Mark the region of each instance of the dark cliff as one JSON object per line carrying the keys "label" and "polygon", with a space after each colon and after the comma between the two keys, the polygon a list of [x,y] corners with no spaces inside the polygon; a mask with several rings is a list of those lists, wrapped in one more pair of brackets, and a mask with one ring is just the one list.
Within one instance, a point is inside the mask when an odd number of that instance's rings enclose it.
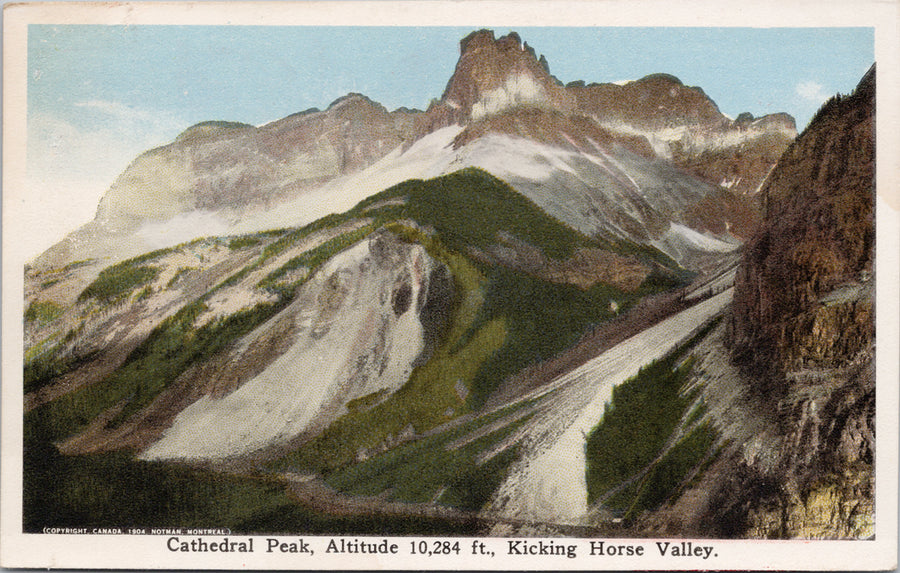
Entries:
{"label": "dark cliff", "polygon": [[765,216],[760,229],[747,245],[736,279],[731,340],[732,353],[759,417],[769,429],[754,437],[758,447],[738,446],[728,458],[728,476],[713,497],[712,534],[755,537],[860,538],[873,534],[875,422],[874,324],[874,294],[875,70],[873,65],[852,94],[831,98],[782,157],[764,189]]}
{"label": "dark cliff", "polygon": [[850,96],[835,96],[824,105],[807,128],[785,152],[764,188],[764,220],[758,233],[748,242],[736,281],[734,315],[734,349],[740,363],[771,381],[786,371],[807,366],[834,366],[851,358],[870,343],[874,334],[871,305],[858,295],[868,289],[874,261],[874,142],[875,79],[873,66]]}

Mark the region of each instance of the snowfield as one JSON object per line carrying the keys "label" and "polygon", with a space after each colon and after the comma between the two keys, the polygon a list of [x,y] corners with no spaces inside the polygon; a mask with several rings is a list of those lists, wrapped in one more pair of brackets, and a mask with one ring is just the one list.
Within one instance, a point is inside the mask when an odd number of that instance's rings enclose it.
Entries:
{"label": "snowfield", "polygon": [[504,84],[493,90],[485,92],[480,100],[473,105],[471,111],[471,119],[475,121],[487,116],[496,114],[513,107],[525,104],[541,104],[546,102],[548,98],[543,87],[533,79],[532,75],[525,73],[519,73],[508,76]]}
{"label": "snowfield", "polygon": [[[365,198],[409,179],[429,179],[469,167],[481,168],[506,181],[557,219],[589,235],[612,235],[642,242],[653,239],[653,243],[681,263],[684,253],[729,251],[737,246],[702,234],[676,222],[670,229],[668,219],[712,191],[714,187],[688,176],[662,161],[643,158],[623,150],[609,150],[595,144],[592,152],[570,150],[508,135],[489,134],[459,148],[454,148],[454,140],[462,131],[461,126],[450,126],[438,130],[417,141],[408,149],[396,148],[374,164],[354,174],[339,177],[286,202],[262,212],[247,214],[227,230],[234,235],[275,228],[304,225],[328,214],[346,211]],[[221,219],[205,222],[218,231]]]}
{"label": "snowfield", "polygon": [[511,467],[505,480],[484,512],[489,516],[577,525],[581,523],[588,510],[587,499],[585,443],[586,436],[601,419],[614,387],[637,374],[640,368],[663,357],[699,330],[703,325],[723,311],[732,300],[733,288],[677,314],[653,326],[607,351],[578,368],[562,376],[528,398],[544,394],[546,401],[541,413],[521,430],[524,457]]}
{"label": "snowfield", "polygon": [[737,250],[741,246],[738,241],[728,242],[696,231],[683,225],[672,223],[667,231],[656,240],[650,241],[651,245],[683,264],[693,256],[711,253],[729,253]]}

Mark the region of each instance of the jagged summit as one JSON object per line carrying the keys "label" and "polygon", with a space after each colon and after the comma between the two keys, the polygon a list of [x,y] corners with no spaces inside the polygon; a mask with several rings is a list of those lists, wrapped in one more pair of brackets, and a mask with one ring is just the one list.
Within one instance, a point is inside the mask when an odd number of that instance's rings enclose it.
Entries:
{"label": "jagged summit", "polygon": [[453,109],[456,123],[464,123],[491,115],[519,105],[550,107],[564,111],[574,110],[575,99],[549,73],[549,67],[544,57],[538,58],[534,50],[514,32],[497,39],[491,30],[480,30],[469,35],[460,42],[460,58],[440,102]]}

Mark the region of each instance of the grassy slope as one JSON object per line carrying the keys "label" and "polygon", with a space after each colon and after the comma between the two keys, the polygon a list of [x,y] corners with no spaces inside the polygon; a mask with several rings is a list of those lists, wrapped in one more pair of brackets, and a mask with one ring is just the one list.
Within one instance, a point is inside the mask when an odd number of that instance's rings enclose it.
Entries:
{"label": "grassy slope", "polygon": [[159,274],[159,269],[151,265],[144,265],[144,263],[152,261],[175,250],[175,248],[152,251],[140,256],[117,263],[101,271],[97,278],[82,291],[78,298],[79,303],[93,299],[105,305],[111,304],[124,299],[137,288],[153,280]]}
{"label": "grassy slope", "polygon": [[397,517],[344,517],[325,515],[303,507],[286,495],[283,485],[262,479],[252,479],[171,464],[135,461],[123,452],[68,457],[60,455],[43,432],[45,420],[40,416],[31,418],[26,425],[25,481],[23,485],[23,531],[37,534],[45,527],[221,527],[232,529],[232,533],[308,533],[401,535],[406,534],[475,535],[475,524],[448,522],[436,519]]}
{"label": "grassy slope", "polygon": [[[375,448],[410,425],[419,434],[466,411],[476,410],[504,378],[537,361],[547,359],[571,345],[593,325],[613,317],[608,309],[610,300],[617,300],[622,311],[644,295],[672,286],[654,275],[637,293],[627,293],[603,284],[584,291],[573,286],[549,283],[504,267],[493,267],[476,262],[465,254],[472,247],[484,249],[496,242],[497,233],[504,231],[541,249],[548,257],[567,258],[579,247],[611,247],[559,223],[501,181],[479,169],[468,169],[428,181],[407,181],[364,201],[350,213],[372,217],[406,240],[423,244],[432,256],[450,266],[455,283],[455,301],[449,317],[448,333],[429,361],[413,371],[410,382],[385,401],[368,410],[350,412],[331,425],[322,435],[276,464],[277,469],[305,469],[328,474],[354,463],[359,448]],[[434,230],[430,235],[391,221],[414,220],[420,227]],[[616,249],[643,256],[644,249],[622,243]],[[468,395],[465,401],[455,392],[457,381],[465,385]],[[648,258],[665,261],[662,255]],[[411,476],[415,465],[408,465]]]}
{"label": "grassy slope", "polygon": [[354,495],[380,495],[386,499],[410,502],[425,502],[433,500],[462,509],[477,510],[485,503],[502,480],[505,469],[518,457],[516,448],[509,449],[480,465],[476,463],[476,456],[509,435],[524,422],[524,417],[513,424],[491,432],[458,448],[447,448],[451,442],[500,418],[509,412],[503,411],[464,424],[450,431],[444,432],[391,449],[383,454],[335,472],[327,479],[330,486]]}
{"label": "grassy slope", "polygon": [[[695,424],[700,410],[687,411],[697,397],[692,393],[684,393],[684,386],[693,367],[693,359],[684,357],[698,340],[711,330],[709,326],[664,358],[641,369],[637,375],[614,389],[611,402],[606,407],[603,418],[588,435],[586,443],[588,499],[591,504],[603,498],[603,505],[630,518],[645,510],[654,508],[677,493],[682,482],[709,459],[718,434],[707,423]],[[684,430],[684,435],[666,452],[665,447],[679,430]],[[626,482],[639,474],[640,478],[623,487]]]}

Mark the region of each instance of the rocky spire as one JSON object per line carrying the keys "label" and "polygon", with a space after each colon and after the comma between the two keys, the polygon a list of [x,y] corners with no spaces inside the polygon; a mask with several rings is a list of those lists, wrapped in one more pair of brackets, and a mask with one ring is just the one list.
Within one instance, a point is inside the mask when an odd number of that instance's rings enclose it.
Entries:
{"label": "rocky spire", "polygon": [[465,37],[460,43],[460,58],[440,102],[452,109],[457,123],[465,123],[476,120],[519,106],[534,106],[568,111],[574,108],[574,98],[549,74],[546,59],[536,57],[534,50],[523,44],[521,38],[514,32],[499,38],[490,30],[479,30]]}

